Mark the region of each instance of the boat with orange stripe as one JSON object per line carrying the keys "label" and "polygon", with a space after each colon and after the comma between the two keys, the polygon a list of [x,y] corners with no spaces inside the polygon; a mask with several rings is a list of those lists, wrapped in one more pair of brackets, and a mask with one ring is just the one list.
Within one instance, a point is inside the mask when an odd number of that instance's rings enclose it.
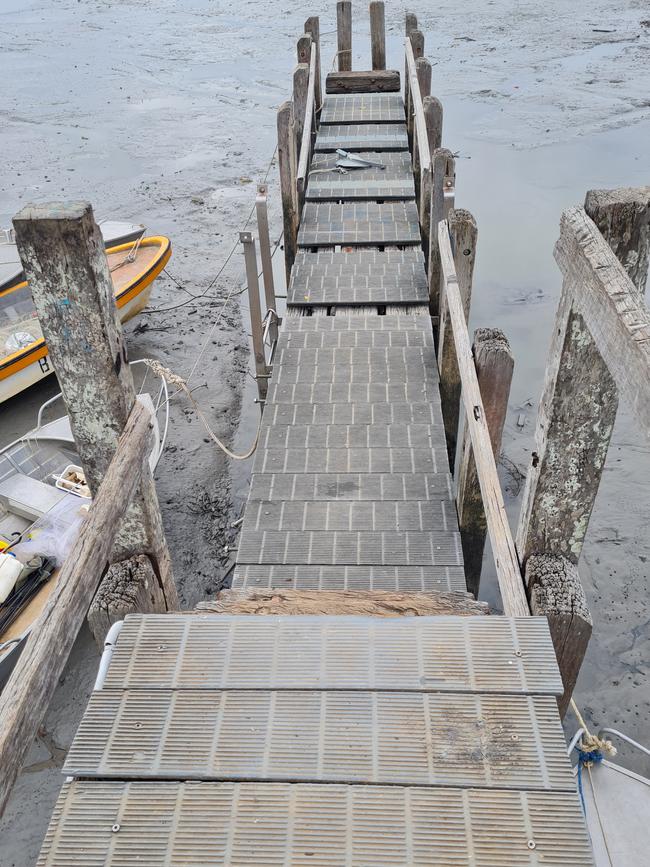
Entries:
{"label": "boat with orange stripe", "polygon": [[[0,291],[0,404],[52,373],[53,369],[28,285],[26,280]],[[153,282],[165,267],[171,255],[171,242],[164,236],[151,236],[108,248],[106,253],[114,287],[116,304],[121,322],[125,323],[145,308],[149,301]]]}

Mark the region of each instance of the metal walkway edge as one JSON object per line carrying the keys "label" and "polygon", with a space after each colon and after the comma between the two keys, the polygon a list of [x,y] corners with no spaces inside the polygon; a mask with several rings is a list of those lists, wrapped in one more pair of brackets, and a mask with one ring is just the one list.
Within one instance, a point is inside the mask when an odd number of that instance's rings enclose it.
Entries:
{"label": "metal walkway edge", "polygon": [[[587,867],[594,863],[555,702],[563,690],[545,618],[465,617],[242,616],[197,613],[129,616],[125,621],[101,689],[94,691],[63,769],[72,778],[62,789],[40,856],[39,867],[238,865],[346,867],[507,867]],[[328,169],[336,148],[362,151],[388,167],[363,176],[310,175],[288,298],[288,314],[278,340],[237,556],[234,588],[445,590],[465,590],[461,548],[447,457],[427,289],[402,98],[394,93],[326,97],[315,147],[314,168]]]}

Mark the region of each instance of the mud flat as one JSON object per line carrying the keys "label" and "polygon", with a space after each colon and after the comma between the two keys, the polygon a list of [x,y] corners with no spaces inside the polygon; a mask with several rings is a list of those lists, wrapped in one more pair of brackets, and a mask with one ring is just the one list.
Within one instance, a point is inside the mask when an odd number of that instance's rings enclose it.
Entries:
{"label": "mud flat", "polygon": [[[219,0],[101,2],[21,3],[5,0],[0,11],[0,66],[2,73],[3,170],[0,174],[0,226],[26,201],[66,197],[91,199],[98,215],[137,220],[172,238],[175,251],[168,271],[187,291],[205,296],[194,300],[169,276],[157,281],[150,312],[127,326],[132,357],[154,356],[189,380],[219,435],[245,451],[256,426],[245,319],[235,294],[220,315],[226,296],[240,285],[244,266],[238,250],[218,275],[254,203],[254,183],[265,177],[275,145],[275,108],[285,98],[296,34],[306,15],[303,4],[291,3],[279,8],[267,0],[230,5]],[[479,224],[479,246],[473,303],[473,325],[500,325],[508,334],[517,362],[504,442],[504,473],[513,525],[518,511],[517,468],[524,473],[530,460],[535,413],[561,280],[551,254],[562,208],[582,201],[587,188],[648,183],[650,128],[647,81],[650,38],[647,9],[633,0],[576,4],[561,0],[512,4],[472,1],[461,9],[446,1],[419,17],[433,64],[433,89],[445,104],[446,143],[459,154],[457,202],[473,210]],[[577,691],[578,702],[596,724],[608,722],[649,743],[648,630],[650,504],[644,484],[650,472],[650,453],[642,436],[621,411],[581,567],[595,619],[594,635]],[[189,607],[216,590],[229,564],[222,549],[235,538],[231,525],[245,498],[249,464],[226,464],[186,404],[174,401],[168,448],[158,470],[158,488],[182,602]],[[93,684],[98,652],[83,632],[0,828],[1,863],[20,867],[34,864],[61,780],[60,767]],[[5,443],[34,423],[37,407],[56,389],[52,381],[0,407],[0,441]],[[319,1],[308,10],[321,16],[325,68],[334,52],[334,4]],[[389,57],[401,57],[402,10],[387,8]],[[275,167],[270,168],[272,234],[281,231]],[[367,65],[367,44],[355,39],[355,67]],[[494,603],[496,586],[488,572],[481,594]]]}

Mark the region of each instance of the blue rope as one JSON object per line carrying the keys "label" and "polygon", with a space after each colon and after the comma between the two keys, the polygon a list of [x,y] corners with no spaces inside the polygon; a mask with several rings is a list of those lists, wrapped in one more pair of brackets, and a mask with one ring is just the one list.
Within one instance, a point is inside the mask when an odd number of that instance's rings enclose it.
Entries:
{"label": "blue rope", "polygon": [[583,813],[586,818],[586,807],[583,789],[582,778],[582,769],[585,764],[600,764],[603,760],[603,754],[598,750],[591,750],[589,751],[581,750],[577,744],[576,749],[578,753],[577,782]]}

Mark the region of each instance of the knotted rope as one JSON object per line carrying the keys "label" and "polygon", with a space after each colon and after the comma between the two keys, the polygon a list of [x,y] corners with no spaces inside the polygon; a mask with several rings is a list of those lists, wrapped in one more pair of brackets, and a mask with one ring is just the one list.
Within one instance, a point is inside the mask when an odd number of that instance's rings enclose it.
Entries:
{"label": "knotted rope", "polygon": [[590,774],[591,766],[601,763],[606,755],[613,757],[617,754],[617,750],[609,739],[600,738],[590,732],[574,700],[571,698],[571,707],[583,731],[582,735],[575,747],[578,754],[577,777],[578,789],[584,814],[587,815],[582,782],[582,770],[585,766]]}

